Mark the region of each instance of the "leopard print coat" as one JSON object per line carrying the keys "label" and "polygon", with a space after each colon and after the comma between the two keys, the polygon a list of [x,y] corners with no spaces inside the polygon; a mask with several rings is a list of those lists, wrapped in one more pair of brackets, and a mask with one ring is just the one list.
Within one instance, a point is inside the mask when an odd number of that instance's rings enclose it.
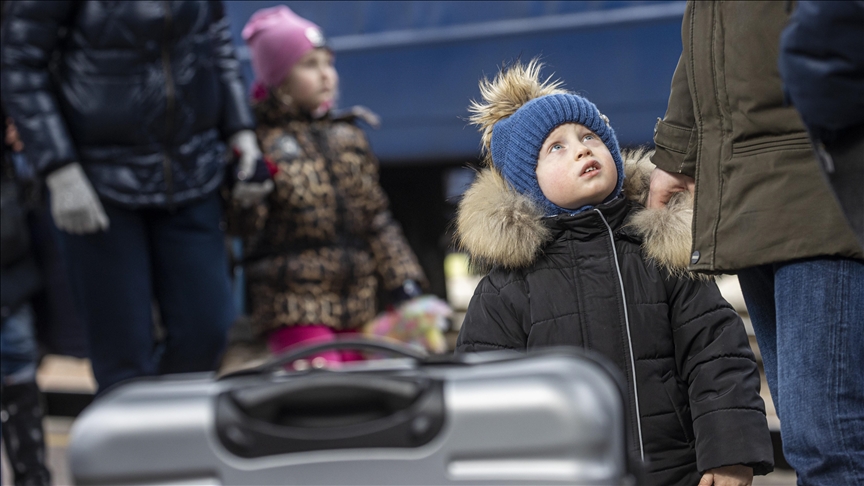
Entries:
{"label": "leopard print coat", "polygon": [[378,164],[361,129],[354,125],[351,117],[314,119],[270,98],[255,105],[258,126],[257,133],[262,152],[279,168],[274,177],[275,189],[262,204],[247,209],[235,204],[226,211],[229,232],[243,236],[248,310],[255,329],[262,334],[280,327],[298,324],[323,324],[341,330],[357,329],[375,316],[379,284],[389,291],[400,287],[407,278],[425,284],[425,277],[399,226],[388,209],[389,202],[378,181]]}

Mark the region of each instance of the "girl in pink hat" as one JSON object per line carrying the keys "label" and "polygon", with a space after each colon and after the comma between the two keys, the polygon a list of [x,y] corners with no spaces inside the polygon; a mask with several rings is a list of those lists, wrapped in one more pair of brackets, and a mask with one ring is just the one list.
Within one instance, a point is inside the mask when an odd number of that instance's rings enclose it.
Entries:
{"label": "girl in pink hat", "polygon": [[[337,95],[338,79],[333,57],[318,26],[294,13],[286,5],[256,11],[241,33],[249,48],[256,80],[253,90],[253,107],[258,121],[257,136],[263,152],[275,165],[275,189],[262,203],[248,206],[236,204],[228,212],[229,230],[244,237],[244,264],[247,282],[247,305],[254,329],[266,337],[272,353],[306,340],[329,340],[339,333],[356,332],[377,314],[376,299],[380,285],[396,300],[417,296],[427,280],[388,207],[388,200],[378,182],[378,164],[363,131],[353,123],[359,117],[373,125],[378,122],[365,110],[355,109],[339,117],[331,111]],[[359,356],[332,351],[312,358],[312,366],[355,359]]]}
{"label": "girl in pink hat", "polygon": [[338,82],[338,76],[333,65],[333,53],[326,47],[324,36],[317,25],[297,15],[286,6],[279,6],[260,10],[253,15],[242,31],[242,35],[250,50],[252,65],[256,78],[253,88],[253,101],[261,102],[271,95],[282,101],[286,105],[294,105],[301,110],[320,116],[334,104]]}

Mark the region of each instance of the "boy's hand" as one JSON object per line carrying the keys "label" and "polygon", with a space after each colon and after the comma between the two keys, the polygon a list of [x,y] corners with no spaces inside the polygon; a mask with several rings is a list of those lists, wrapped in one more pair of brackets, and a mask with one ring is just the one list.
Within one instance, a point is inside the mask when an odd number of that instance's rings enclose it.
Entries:
{"label": "boy's hand", "polygon": [[751,486],[753,478],[753,469],[749,467],[741,465],[734,465],[721,467],[709,470],[702,477],[698,486]]}
{"label": "boy's hand", "polygon": [[647,203],[647,208],[664,208],[674,193],[687,191],[691,192],[691,194],[695,192],[695,181],[692,177],[682,174],[668,172],[659,168],[655,168],[651,173],[650,180],[649,193]]}

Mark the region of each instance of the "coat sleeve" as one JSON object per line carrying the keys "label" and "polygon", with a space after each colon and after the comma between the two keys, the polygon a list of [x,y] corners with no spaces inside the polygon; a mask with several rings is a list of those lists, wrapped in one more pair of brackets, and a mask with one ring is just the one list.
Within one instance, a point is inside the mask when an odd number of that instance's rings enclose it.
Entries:
{"label": "coat sleeve", "polygon": [[864,124],[864,1],[831,2],[800,0],[781,37],[779,65],[787,94],[801,115],[811,132],[819,139],[829,141],[834,132]]}
{"label": "coat sleeve", "polygon": [[658,121],[655,127],[654,138],[656,149],[651,159],[656,166],[668,172],[679,173],[694,177],[696,162],[696,125],[689,85],[688,72],[686,68],[686,60],[683,53],[673,75],[667,111],[663,119]]}
{"label": "coat sleeve", "polygon": [[376,263],[377,272],[381,276],[384,289],[390,291],[400,288],[406,280],[413,280],[424,288],[428,288],[427,279],[413,251],[409,245],[398,222],[394,219],[389,209],[389,201],[379,182],[378,175],[378,161],[367,145],[364,148],[369,177],[367,196],[373,216],[368,235],[368,241]]}
{"label": "coat sleeve", "polygon": [[29,159],[41,174],[46,174],[79,159],[75,147],[60,109],[49,71],[49,64],[57,46],[61,28],[70,24],[77,2],[65,1],[33,1],[7,2],[0,44],[0,91],[7,114],[14,119]]}
{"label": "coat sleeve", "polygon": [[231,35],[228,19],[225,14],[224,5],[221,1],[210,1],[214,10],[213,22],[210,26],[209,31],[214,47],[214,60],[218,70],[223,90],[223,112],[221,126],[222,135],[226,138],[241,130],[254,128],[254,118],[248,103],[244,84],[240,72],[240,64],[237,58]]}
{"label": "coat sleeve", "polygon": [[486,276],[478,285],[470,302],[457,339],[456,353],[509,349],[523,351],[527,350],[528,331],[522,317],[528,304],[527,293],[520,281],[511,281],[499,287],[494,284],[490,276]]}
{"label": "coat sleeve", "polygon": [[714,282],[685,278],[675,279],[671,290],[671,315],[676,362],[679,374],[689,385],[689,399],[696,441],[697,465],[700,472],[721,466],[741,464],[752,467],[755,474],[766,474],[773,469],[773,450],[767,423],[763,401],[759,393],[761,379],[742,321],[736,312],[723,298]]}

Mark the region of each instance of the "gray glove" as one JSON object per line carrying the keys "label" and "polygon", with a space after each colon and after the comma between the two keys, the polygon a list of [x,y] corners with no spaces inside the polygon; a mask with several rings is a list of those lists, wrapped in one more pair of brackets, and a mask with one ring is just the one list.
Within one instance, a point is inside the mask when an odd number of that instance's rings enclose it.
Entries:
{"label": "gray glove", "polygon": [[257,138],[254,132],[250,130],[242,130],[233,135],[228,144],[240,154],[238,180],[235,184],[232,191],[232,198],[243,207],[248,207],[262,200],[272,191],[274,186],[272,180],[267,180],[263,182],[244,182],[245,179],[253,176],[258,161],[262,155],[257,142]]}
{"label": "gray glove", "polygon": [[79,163],[75,162],[54,171],[45,178],[51,197],[51,213],[57,227],[62,230],[74,234],[87,234],[109,229],[109,220],[97,195]]}

